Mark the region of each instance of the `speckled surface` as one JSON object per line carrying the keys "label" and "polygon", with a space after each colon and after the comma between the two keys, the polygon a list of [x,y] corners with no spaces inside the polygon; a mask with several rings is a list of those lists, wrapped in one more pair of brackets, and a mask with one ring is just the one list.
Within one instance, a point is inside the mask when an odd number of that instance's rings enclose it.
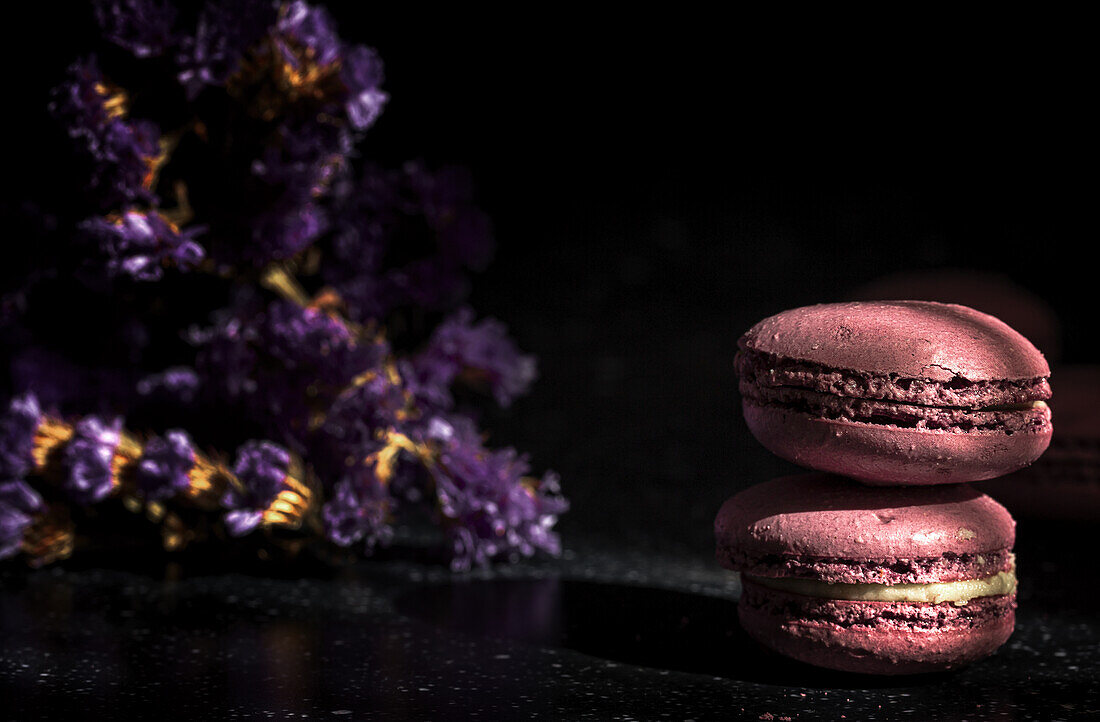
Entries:
{"label": "speckled surface", "polygon": [[581,719],[1081,719],[1100,713],[1100,632],[1093,599],[1076,597],[1064,586],[1070,557],[1049,554],[1048,543],[1070,530],[1037,529],[1032,545],[1019,544],[1021,579],[1018,629],[1008,644],[990,659],[954,673],[912,678],[876,679],[823,671],[774,657],[751,642],[736,624],[737,578],[705,557],[617,551],[586,542],[573,546],[563,559],[456,578],[434,566],[395,558],[310,578],[276,578],[257,571],[226,573],[140,563],[127,570],[79,566],[0,576],[0,704],[11,719],[137,714],[162,718]]}

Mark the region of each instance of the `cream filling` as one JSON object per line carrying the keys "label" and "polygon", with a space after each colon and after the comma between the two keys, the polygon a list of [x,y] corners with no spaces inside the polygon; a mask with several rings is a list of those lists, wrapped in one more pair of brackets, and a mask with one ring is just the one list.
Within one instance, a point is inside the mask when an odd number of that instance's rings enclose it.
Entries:
{"label": "cream filling", "polygon": [[1016,578],[1014,569],[985,578],[935,583],[906,583],[891,585],[875,583],[860,584],[848,583],[831,583],[809,579],[785,578],[768,578],[744,575],[754,582],[774,590],[821,598],[854,601],[907,602],[938,604],[946,601],[961,607],[974,598],[1012,594],[1016,588]]}
{"label": "cream filling", "polygon": [[1034,409],[1045,408],[1048,406],[1046,402],[1041,400],[1034,400],[1012,404],[1008,404],[991,406],[978,409],[980,411],[1024,411]]}

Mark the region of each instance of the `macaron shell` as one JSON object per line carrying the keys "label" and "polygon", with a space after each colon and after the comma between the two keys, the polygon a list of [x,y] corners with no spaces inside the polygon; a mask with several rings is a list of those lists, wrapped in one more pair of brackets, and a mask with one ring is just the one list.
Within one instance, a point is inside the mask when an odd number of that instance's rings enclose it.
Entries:
{"label": "macaron shell", "polygon": [[826,559],[871,560],[890,558],[931,558],[949,554],[958,556],[1010,549],[1015,541],[1015,522],[1005,508],[989,497],[966,485],[892,488],[869,487],[848,479],[822,474],[807,474],[784,477],[750,487],[725,502],[714,523],[718,545],[736,549],[750,559],[782,554],[794,554]]}
{"label": "macaron shell", "polygon": [[[739,618],[745,631],[759,642],[781,654],[812,665],[848,672],[882,675],[918,674],[953,669],[989,656],[1009,639],[1015,627],[1015,596],[970,601],[977,618],[967,623],[955,623],[951,615],[959,610],[949,605],[904,605],[869,602],[845,602],[829,600],[808,600],[808,605],[792,600],[792,595],[768,592],[753,584],[745,593],[756,596],[753,604],[739,603]],[[860,624],[837,624],[829,621],[831,613],[864,618]],[[943,617],[943,622],[930,627],[921,617]],[[806,606],[807,615],[800,615],[794,611]],[[907,624],[906,617],[913,618],[913,624]],[[876,625],[876,614],[883,623]]]}
{"label": "macaron shell", "polygon": [[1037,460],[1050,444],[1052,430],[1022,433],[985,432],[963,433],[949,431],[910,429],[872,424],[815,418],[803,413],[778,407],[766,407],[744,402],[743,410],[747,425],[757,440],[772,453],[803,467],[848,476],[872,485],[920,485],[951,484],[991,479],[1019,470]]}
{"label": "macaron shell", "polygon": [[1005,274],[983,270],[959,268],[932,269],[900,271],[880,277],[860,286],[846,295],[846,300],[912,299],[959,304],[984,312],[1004,321],[1034,343],[1050,361],[1059,357],[1062,344],[1062,328],[1057,313],[1047,301],[1014,281]]}
{"label": "macaron shell", "polygon": [[761,321],[742,336],[739,342],[744,348],[836,368],[855,370],[880,375],[894,374],[905,377],[947,382],[959,377],[969,381],[1018,380],[1048,376],[1049,368],[1043,355],[1023,336],[995,317],[964,306],[922,301],[880,301],[824,304],[787,310]]}

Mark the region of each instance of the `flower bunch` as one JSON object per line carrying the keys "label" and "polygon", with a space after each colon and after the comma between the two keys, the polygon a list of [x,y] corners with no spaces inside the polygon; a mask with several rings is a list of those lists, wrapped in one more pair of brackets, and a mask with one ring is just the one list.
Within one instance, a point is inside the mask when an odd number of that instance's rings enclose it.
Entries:
{"label": "flower bunch", "polygon": [[[455,168],[433,172],[419,162],[388,170],[359,157],[356,146],[387,104],[380,58],[371,48],[343,41],[326,9],[301,1],[211,0],[189,15],[160,0],[98,0],[94,11],[105,42],[100,54],[77,61],[52,96],[51,110],[86,175],[86,194],[50,269],[39,269],[22,287],[3,289],[9,403],[0,418],[0,558],[22,554],[34,565],[65,557],[80,545],[88,508],[122,508],[160,529],[165,549],[178,549],[197,539],[263,539],[284,549],[354,549],[365,554],[393,540],[395,528],[427,519],[438,527],[447,557],[455,570],[561,548],[552,526],[567,507],[553,472],[533,477],[526,455],[488,447],[461,385],[505,408],[528,391],[537,374],[535,359],[519,350],[502,324],[462,306],[471,273],[485,269],[492,253],[492,224],[474,204],[468,176]],[[233,464],[199,449],[238,449]],[[136,75],[142,83],[128,90],[115,80]]]}

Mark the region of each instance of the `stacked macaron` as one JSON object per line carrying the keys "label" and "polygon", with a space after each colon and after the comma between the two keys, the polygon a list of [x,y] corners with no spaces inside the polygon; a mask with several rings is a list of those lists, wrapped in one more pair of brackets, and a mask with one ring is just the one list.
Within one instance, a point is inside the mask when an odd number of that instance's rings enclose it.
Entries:
{"label": "stacked macaron", "polygon": [[745,418],[754,436],[774,454],[820,473],[779,479],[750,488],[726,501],[715,523],[719,562],[742,573],[743,591],[738,613],[747,632],[768,647],[804,662],[847,671],[899,675],[953,668],[990,654],[1012,634],[1015,606],[1014,521],[1004,508],[966,483],[1004,475],[1028,465],[1043,453],[1051,438],[1049,369],[1040,351],[998,319],[963,306],[928,302],[896,301],[828,304],[790,310],[761,321],[741,337],[736,361]]}

